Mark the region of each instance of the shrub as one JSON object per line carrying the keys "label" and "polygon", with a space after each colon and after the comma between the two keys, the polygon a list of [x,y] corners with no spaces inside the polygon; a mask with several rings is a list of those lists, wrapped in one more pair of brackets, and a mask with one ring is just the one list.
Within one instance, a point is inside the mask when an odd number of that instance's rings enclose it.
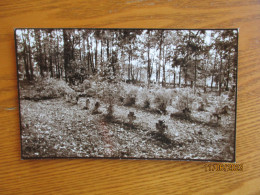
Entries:
{"label": "shrub", "polygon": [[164,95],[159,93],[160,94],[157,94],[154,100],[154,102],[156,106],[157,109],[164,114],[166,114],[167,110],[166,112],[167,105],[169,102],[169,100]]}
{"label": "shrub", "polygon": [[135,90],[131,90],[126,96],[124,104],[126,106],[131,106],[135,105],[136,101],[136,96],[137,92]]}
{"label": "shrub", "polygon": [[131,126],[133,126],[133,122],[136,118],[136,115],[135,117],[134,112],[129,112],[128,117],[130,127]]}
{"label": "shrub", "polygon": [[229,103],[228,96],[223,94],[221,96],[217,96],[215,99],[214,106],[214,113],[221,114],[227,114],[230,102]]}
{"label": "shrub", "polygon": [[100,106],[100,103],[98,102],[96,102],[92,111],[92,114],[100,114],[100,111],[98,110]]}
{"label": "shrub", "polygon": [[130,106],[135,105],[136,99],[136,97],[134,96],[127,96],[127,99],[126,97],[124,105],[126,106]]}
{"label": "shrub", "polygon": [[159,119],[157,124],[156,122],[156,128],[160,134],[165,134],[166,129],[168,129],[168,126],[165,125],[165,121],[160,120]]}
{"label": "shrub", "polygon": [[122,98],[119,101],[120,101],[124,101],[124,97],[125,93],[120,84],[114,83],[109,83],[106,81],[102,81],[104,82],[99,82],[96,84],[96,88],[97,94],[100,99],[106,103],[110,104],[114,104],[118,102],[118,101],[117,101],[120,96]]}
{"label": "shrub", "polygon": [[91,88],[92,84],[91,86],[91,81],[89,80],[84,80],[82,85],[85,91],[86,90],[88,89]]}
{"label": "shrub", "polygon": [[38,101],[39,100],[50,99],[62,97],[73,92],[74,92],[74,90],[70,88],[68,84],[65,81],[52,78],[40,78],[36,79],[33,85],[34,86],[26,86],[26,88],[32,87],[30,89],[30,93],[29,93],[25,91],[21,90],[21,97],[25,99]]}
{"label": "shrub", "polygon": [[143,108],[148,109],[150,108],[150,99],[145,99],[144,102]]}
{"label": "shrub", "polygon": [[186,109],[187,109],[191,110],[192,108],[192,104],[196,97],[193,93],[191,89],[190,88],[186,88],[179,91],[178,99],[176,103],[176,108],[181,112],[182,112]]}
{"label": "shrub", "polygon": [[89,99],[86,99],[85,103],[85,107],[83,109],[89,110],[87,109],[89,109],[90,101]]}
{"label": "shrub", "polygon": [[224,114],[224,115],[228,114],[228,106],[226,105],[223,107],[222,108],[220,114]]}
{"label": "shrub", "polygon": [[86,97],[94,97],[96,95],[96,91],[94,89],[90,88],[91,89],[88,89],[85,91],[86,95]]}
{"label": "shrub", "polygon": [[118,97],[120,103],[123,103],[124,101],[124,97],[120,96],[119,95],[119,99]]}
{"label": "shrub", "polygon": [[183,110],[176,113],[172,113],[170,116],[171,118],[175,118],[183,120],[187,120],[192,121],[191,115],[191,111],[187,108],[183,109]]}
{"label": "shrub", "polygon": [[198,109],[198,111],[205,111],[204,103],[202,102],[200,102]]}
{"label": "shrub", "polygon": [[218,125],[221,119],[221,115],[220,114],[215,112],[216,113],[213,113],[211,114],[209,124],[212,125]]}
{"label": "shrub", "polygon": [[114,119],[113,112],[114,114],[114,109],[112,104],[108,104],[110,105],[108,106],[106,116],[105,114],[104,118],[106,121],[110,121]]}

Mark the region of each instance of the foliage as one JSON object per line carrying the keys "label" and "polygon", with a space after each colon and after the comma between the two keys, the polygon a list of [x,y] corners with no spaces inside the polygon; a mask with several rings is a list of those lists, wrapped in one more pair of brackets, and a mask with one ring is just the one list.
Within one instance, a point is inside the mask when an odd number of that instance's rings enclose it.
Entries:
{"label": "foliage", "polygon": [[[43,78],[45,79],[38,78],[33,84],[27,83],[21,83],[21,98],[24,99],[39,101],[40,100],[57,98],[62,97],[66,94],[71,94],[75,95],[75,94],[74,90],[70,88],[68,84],[64,81],[51,78]],[[30,89],[29,90],[29,91],[26,90]]]}
{"label": "foliage", "polygon": [[133,90],[129,91],[126,95],[126,96],[124,104],[126,106],[131,106],[135,105],[136,101],[136,97],[137,91],[136,90]]}
{"label": "foliage", "polygon": [[166,114],[167,111],[166,110],[167,106],[169,102],[168,98],[163,95],[164,94],[159,93],[157,94],[156,95],[154,101],[155,104],[157,109],[163,113],[164,114]]}
{"label": "foliage", "polygon": [[179,91],[178,98],[176,105],[176,108],[180,111],[182,112],[184,109],[188,109],[191,110],[192,108],[192,104],[196,98],[196,94],[195,96],[193,92],[190,88],[184,88]]}
{"label": "foliage", "polygon": [[[231,89],[236,83],[237,49],[237,30],[180,30],[134,30],[126,29],[116,30],[112,29],[108,30],[72,29],[16,29],[18,70],[19,78],[29,81],[33,81],[39,77],[47,77],[63,79],[73,85],[81,84],[84,80],[99,76],[104,81],[110,83],[117,83],[123,80],[133,83],[146,83],[148,88],[152,87],[154,77],[156,84],[166,87],[172,84],[185,87],[190,86],[195,91],[200,88],[207,89],[208,85],[207,80],[211,80],[211,89],[218,86],[218,94]],[[83,89],[91,88],[86,81]],[[230,99],[235,95],[230,93]]]}
{"label": "foliage", "polygon": [[192,121],[191,114],[191,110],[190,112],[189,108],[186,108],[181,111],[174,113],[173,113],[169,116],[173,119],[187,120]]}
{"label": "foliage", "polygon": [[165,125],[165,121],[159,120],[157,124],[156,122],[156,128],[160,134],[165,134],[165,132],[168,128],[169,127]]}
{"label": "foliage", "polygon": [[109,104],[108,108],[107,106],[107,112],[104,116],[104,120],[108,122],[112,122],[113,118],[114,120],[114,114],[113,116],[114,112],[114,108],[112,104]]}
{"label": "foliage", "polygon": [[142,106],[146,109],[149,109],[150,107],[150,103],[151,105],[150,99],[146,98],[144,101],[144,105]]}

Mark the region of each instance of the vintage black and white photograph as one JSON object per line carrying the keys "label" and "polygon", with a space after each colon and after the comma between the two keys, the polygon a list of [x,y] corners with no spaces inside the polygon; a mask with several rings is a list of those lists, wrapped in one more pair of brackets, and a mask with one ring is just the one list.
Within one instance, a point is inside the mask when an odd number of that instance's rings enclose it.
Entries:
{"label": "vintage black and white photograph", "polygon": [[173,30],[169,29],[15,29],[20,112],[21,154],[23,159],[46,158],[113,158],[146,159],[193,160],[235,162],[236,105],[237,75],[238,41],[238,29],[216,29],[212,30],[198,29]]}

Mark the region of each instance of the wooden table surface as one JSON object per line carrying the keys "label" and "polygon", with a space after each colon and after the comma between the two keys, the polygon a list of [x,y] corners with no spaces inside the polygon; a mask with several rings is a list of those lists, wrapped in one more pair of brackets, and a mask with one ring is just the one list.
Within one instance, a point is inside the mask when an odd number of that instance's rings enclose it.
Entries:
{"label": "wooden table surface", "polygon": [[[155,0],[151,1],[141,0],[129,0],[125,1],[111,0],[93,1],[95,0],[32,1],[24,0],[16,1],[1,0],[0,5],[0,64],[1,68],[0,75],[0,194],[173,194],[177,193],[186,194],[196,193],[201,194],[260,194],[260,142],[259,138],[260,128],[260,56],[260,0],[222,0],[190,1],[186,0],[168,1]],[[204,166],[206,162],[165,161],[153,160],[108,160],[78,159],[40,160],[20,160],[19,120],[14,35],[14,29],[20,27],[71,27],[124,28],[239,28],[238,92],[237,119],[237,151],[236,155],[237,163],[243,163],[243,172],[226,172],[222,171],[206,172]]]}

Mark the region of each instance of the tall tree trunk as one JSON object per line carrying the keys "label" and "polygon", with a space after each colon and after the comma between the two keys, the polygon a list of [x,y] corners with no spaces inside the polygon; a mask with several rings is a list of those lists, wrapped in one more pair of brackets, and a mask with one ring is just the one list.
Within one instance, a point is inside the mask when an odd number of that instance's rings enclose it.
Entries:
{"label": "tall tree trunk", "polygon": [[195,67],[194,74],[194,78],[193,89],[194,95],[196,93],[196,89],[197,85],[196,87],[197,75],[197,56],[195,53],[195,65],[194,69]]}
{"label": "tall tree trunk", "polygon": [[[134,73],[132,61],[132,54],[131,56],[131,80],[134,80]],[[132,52],[131,51],[131,53],[132,53]]]}
{"label": "tall tree trunk", "polygon": [[213,73],[211,76],[211,92],[213,89],[213,81],[214,77],[213,79]]}
{"label": "tall tree trunk", "polygon": [[229,51],[229,55],[227,65],[228,66],[227,69],[227,73],[226,78],[227,76],[226,89],[224,90],[228,91],[229,89],[229,81],[230,67],[230,59],[231,59],[230,55],[231,51]]}
{"label": "tall tree trunk", "polygon": [[98,68],[98,61],[97,63],[98,59],[98,48],[97,50],[98,45],[98,41],[96,38],[96,42],[95,53],[95,69],[97,72]]}
{"label": "tall tree trunk", "polygon": [[38,29],[34,29],[35,35],[36,46],[37,56],[36,60],[40,70],[40,74],[42,78],[44,75],[44,70],[43,55],[42,51],[41,36],[41,31]]}
{"label": "tall tree trunk", "polygon": [[176,79],[176,74],[174,70],[174,74],[173,77],[174,75],[173,79],[174,89],[176,84],[175,77]]}
{"label": "tall tree trunk", "polygon": [[55,59],[56,63],[56,68],[57,66],[56,71],[57,78],[61,79],[60,78],[61,74],[60,76],[60,71],[59,56],[59,37],[57,34],[57,39],[56,52],[57,56],[56,54],[56,61]]}
{"label": "tall tree trunk", "polygon": [[109,39],[106,40],[107,46],[107,60],[108,62],[110,57],[109,52]]}
{"label": "tall tree trunk", "polygon": [[32,60],[31,47],[29,35],[28,36],[28,44],[29,42],[28,48],[29,60],[30,74],[30,80],[33,80],[34,76],[33,71],[33,65]]}
{"label": "tall tree trunk", "polygon": [[148,58],[147,71],[147,75],[148,89],[150,86],[150,81],[151,75],[151,71],[150,56],[150,33],[149,31],[148,40],[148,49],[147,54],[148,52]]}
{"label": "tall tree trunk", "polygon": [[92,73],[94,74],[96,71],[94,64],[94,56],[92,52],[91,56],[90,60],[91,58],[91,63]]}
{"label": "tall tree trunk", "polygon": [[165,68],[165,66],[167,62],[167,58],[165,58],[165,47],[163,47],[163,73],[162,86],[165,87],[166,81]]}
{"label": "tall tree trunk", "polygon": [[[215,68],[217,60],[216,57],[217,57],[217,53],[215,53],[214,65],[213,70],[215,73]],[[211,92],[213,89],[213,85],[214,77],[214,73],[212,73],[211,86]]]}
{"label": "tall tree trunk", "polygon": [[74,49],[75,45],[75,38],[76,37],[72,36],[72,40],[71,49],[71,60],[75,60],[75,47]]}
{"label": "tall tree trunk", "polygon": [[24,64],[25,68],[26,78],[29,82],[30,79],[30,76],[28,64],[27,51],[27,45],[25,41],[24,42],[24,47],[23,54]]}
{"label": "tall tree trunk", "polygon": [[100,43],[101,47],[100,54],[100,58],[101,64],[100,62],[101,66],[101,73],[103,74],[104,69],[103,68],[103,42],[101,38]]}
{"label": "tall tree trunk", "polygon": [[45,71],[47,71],[47,74],[49,72],[47,62],[46,48],[45,44],[44,47],[44,63]]}
{"label": "tall tree trunk", "polygon": [[128,80],[130,80],[131,64],[131,51],[129,52],[128,61],[129,59],[128,68]]}
{"label": "tall tree trunk", "polygon": [[50,66],[49,64],[51,75],[52,78],[53,76],[53,69],[52,62],[53,64],[52,58],[52,54],[50,52],[49,56],[50,54],[49,58],[49,62]]}
{"label": "tall tree trunk", "polygon": [[161,67],[161,53],[163,41],[163,30],[160,35],[159,51],[159,62],[158,73],[158,77],[157,75],[158,79],[157,77],[159,83],[160,81]]}
{"label": "tall tree trunk", "polygon": [[91,67],[91,62],[90,49],[89,39],[87,36],[87,50],[88,50],[87,54],[87,58],[88,72],[91,73],[92,73],[91,70],[92,70]]}
{"label": "tall tree trunk", "polygon": [[179,87],[181,87],[181,67],[180,65],[179,76]]}
{"label": "tall tree trunk", "polygon": [[82,47],[83,51],[82,52],[82,56],[84,67],[86,64],[85,59],[86,61],[85,56],[85,52],[86,48],[85,43],[85,38],[83,35],[83,40],[81,41],[83,41],[82,45],[83,49]]}
{"label": "tall tree trunk", "polygon": [[67,83],[68,81],[68,69],[70,58],[70,50],[69,37],[65,29],[63,29],[63,33],[64,45],[64,63],[65,79]]}
{"label": "tall tree trunk", "polygon": [[222,74],[221,76],[222,72],[222,51],[220,54],[220,61],[219,76],[219,90],[218,95],[220,96],[222,91],[221,87],[222,89]]}

